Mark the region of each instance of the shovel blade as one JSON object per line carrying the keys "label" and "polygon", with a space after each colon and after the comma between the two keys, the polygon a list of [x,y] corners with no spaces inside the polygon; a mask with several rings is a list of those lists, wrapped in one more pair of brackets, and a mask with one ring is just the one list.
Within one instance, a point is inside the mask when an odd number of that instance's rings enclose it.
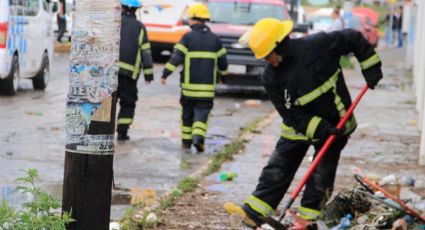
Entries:
{"label": "shovel blade", "polygon": [[260,219],[272,227],[276,230],[287,230],[288,228],[288,227],[284,225],[280,222],[271,217],[260,217]]}

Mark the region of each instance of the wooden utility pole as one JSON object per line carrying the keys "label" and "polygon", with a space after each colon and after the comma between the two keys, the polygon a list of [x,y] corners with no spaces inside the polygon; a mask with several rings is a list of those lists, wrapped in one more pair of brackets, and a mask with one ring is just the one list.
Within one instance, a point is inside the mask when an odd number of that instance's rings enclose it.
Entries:
{"label": "wooden utility pole", "polygon": [[67,229],[89,230],[98,229],[109,229],[113,169],[114,135],[115,124],[117,79],[119,53],[120,25],[120,5],[119,0],[78,0],[75,7],[76,11],[73,18],[74,26],[72,34],[72,44],[70,56],[70,67],[69,88],[66,111],[66,146],[62,206],[64,211],[68,211],[76,221],[68,226]]}

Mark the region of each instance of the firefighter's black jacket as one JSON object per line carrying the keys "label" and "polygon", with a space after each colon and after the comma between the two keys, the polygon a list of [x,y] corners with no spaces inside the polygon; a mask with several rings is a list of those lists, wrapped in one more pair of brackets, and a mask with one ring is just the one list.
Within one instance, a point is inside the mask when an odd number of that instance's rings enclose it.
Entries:
{"label": "firefighter's black jacket", "polygon": [[145,27],[140,21],[138,21],[135,15],[126,11],[121,14],[121,31],[119,66],[120,67],[119,74],[130,77],[136,80],[140,74],[142,69],[143,69],[144,76],[146,81],[150,81],[153,80],[153,67],[150,45]]}
{"label": "firefighter's black jacket", "polygon": [[203,24],[198,24],[191,26],[192,31],[185,34],[179,43],[175,45],[173,53],[170,59],[166,65],[163,74],[164,78],[168,77],[180,64],[184,63],[183,69],[181,73],[181,86],[183,95],[190,98],[203,99],[212,99],[215,95],[215,87],[218,75],[224,75],[227,71],[226,49],[222,45],[221,41],[216,35],[212,33],[209,27]]}
{"label": "firefighter's black jacket", "polygon": [[[352,102],[345,82],[339,62],[342,55],[353,53],[360,63],[363,75],[367,82],[376,82],[382,78],[381,63],[380,59],[372,47],[359,31],[348,29],[329,33],[321,33],[297,39],[286,39],[274,50],[283,57],[280,65],[275,68],[270,65],[267,66],[263,76],[263,83],[272,102],[283,119],[282,132],[282,137],[291,140],[313,142],[325,139],[335,127],[341,118],[345,114]],[[356,120],[352,116],[345,126],[346,135],[352,133],[356,127]]]}

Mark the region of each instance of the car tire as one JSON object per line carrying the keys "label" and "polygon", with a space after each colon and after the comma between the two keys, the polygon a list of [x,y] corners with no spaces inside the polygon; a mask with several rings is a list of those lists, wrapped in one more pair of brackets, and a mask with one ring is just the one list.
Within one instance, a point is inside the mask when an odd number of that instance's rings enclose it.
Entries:
{"label": "car tire", "polygon": [[40,70],[34,78],[32,78],[33,88],[37,90],[44,90],[46,87],[50,76],[50,72],[49,59],[47,54],[46,52],[43,56],[42,66]]}
{"label": "car tire", "polygon": [[8,76],[0,82],[0,93],[4,95],[7,95],[12,96],[16,94],[18,90],[19,78],[20,78],[19,73],[19,61],[18,56],[15,55],[12,59],[12,62],[11,69]]}

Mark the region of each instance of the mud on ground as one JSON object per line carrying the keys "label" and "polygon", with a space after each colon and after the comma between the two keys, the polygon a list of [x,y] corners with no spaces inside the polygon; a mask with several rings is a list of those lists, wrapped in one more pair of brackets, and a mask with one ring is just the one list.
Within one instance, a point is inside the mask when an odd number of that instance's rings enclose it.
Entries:
{"label": "mud on ground", "polygon": [[207,191],[201,186],[192,191],[181,196],[175,206],[168,209],[160,213],[159,217],[162,224],[152,229],[161,230],[172,230],[195,229],[212,229],[216,230],[223,229],[231,229],[227,213],[224,211],[222,202],[221,202],[216,199],[219,194],[218,192]]}

